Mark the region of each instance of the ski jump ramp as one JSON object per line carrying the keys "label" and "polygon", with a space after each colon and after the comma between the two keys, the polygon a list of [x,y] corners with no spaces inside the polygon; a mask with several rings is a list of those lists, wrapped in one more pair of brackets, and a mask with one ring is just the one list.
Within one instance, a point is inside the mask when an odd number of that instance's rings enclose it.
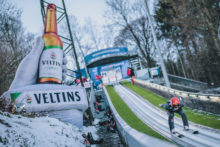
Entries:
{"label": "ski jump ramp", "polygon": [[157,132],[170,140],[171,140],[181,146],[209,146],[216,147],[220,145],[220,131],[218,130],[203,126],[190,122],[189,123],[190,129],[194,130],[198,130],[200,132],[197,134],[193,134],[192,131],[184,131],[183,128],[182,120],[176,117],[175,118],[175,130],[179,133],[177,134],[181,134],[181,137],[177,137],[179,136],[171,134],[169,129],[168,122],[168,117],[165,111],[163,111],[153,105],[146,100],[139,96],[135,93],[127,88],[119,84],[117,85],[113,85],[115,90],[123,100],[130,108],[145,124],[149,126]]}

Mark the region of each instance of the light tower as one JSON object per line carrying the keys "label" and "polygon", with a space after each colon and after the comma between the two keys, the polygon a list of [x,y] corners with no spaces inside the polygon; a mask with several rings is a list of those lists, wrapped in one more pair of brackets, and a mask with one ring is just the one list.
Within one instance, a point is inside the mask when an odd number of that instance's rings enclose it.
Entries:
{"label": "light tower", "polygon": [[171,87],[170,84],[168,77],[168,76],[164,62],[163,58],[161,54],[157,40],[157,39],[154,29],[151,18],[147,2],[147,0],[144,0],[146,8],[147,15],[149,23],[151,27],[151,31],[152,33],[154,44],[158,53],[160,59],[160,63],[161,65],[162,71],[165,81],[165,83],[167,87]]}

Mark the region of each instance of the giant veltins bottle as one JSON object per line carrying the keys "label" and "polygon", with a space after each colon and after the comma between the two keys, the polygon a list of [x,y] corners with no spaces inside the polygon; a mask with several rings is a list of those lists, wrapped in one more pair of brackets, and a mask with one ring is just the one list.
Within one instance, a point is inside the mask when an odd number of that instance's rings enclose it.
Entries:
{"label": "giant veltins bottle", "polygon": [[62,42],[58,35],[57,36],[57,31],[56,12],[56,6],[53,4],[48,4],[47,9],[45,21],[45,28],[43,38],[45,44],[44,47],[43,52],[42,52],[39,64],[39,78],[38,82],[41,83],[54,83],[60,84],[62,80],[62,70],[63,56],[63,52],[62,48],[63,48]]}

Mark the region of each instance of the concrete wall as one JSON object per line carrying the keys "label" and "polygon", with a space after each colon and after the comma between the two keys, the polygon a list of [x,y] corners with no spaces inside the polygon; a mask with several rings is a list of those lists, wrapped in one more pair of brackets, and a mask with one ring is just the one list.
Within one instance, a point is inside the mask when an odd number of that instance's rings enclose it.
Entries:
{"label": "concrete wall", "polygon": [[114,119],[115,119],[118,131],[119,131],[127,145],[130,147],[153,147],[151,146],[158,147],[162,147],[160,146],[166,147],[170,147],[175,146],[175,145],[165,141],[149,136],[138,131],[130,127],[120,116],[117,112],[112,103],[107,91],[105,87],[103,87],[104,92],[106,96],[108,104],[111,109]]}

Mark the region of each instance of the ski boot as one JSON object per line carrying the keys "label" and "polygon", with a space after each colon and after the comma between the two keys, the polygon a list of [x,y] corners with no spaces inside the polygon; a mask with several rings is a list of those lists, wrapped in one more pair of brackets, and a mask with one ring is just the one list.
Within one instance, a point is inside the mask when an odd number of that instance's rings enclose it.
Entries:
{"label": "ski boot", "polygon": [[176,132],[174,128],[169,131],[173,134],[177,133]]}
{"label": "ski boot", "polygon": [[187,131],[189,131],[189,126],[184,126],[184,130]]}

